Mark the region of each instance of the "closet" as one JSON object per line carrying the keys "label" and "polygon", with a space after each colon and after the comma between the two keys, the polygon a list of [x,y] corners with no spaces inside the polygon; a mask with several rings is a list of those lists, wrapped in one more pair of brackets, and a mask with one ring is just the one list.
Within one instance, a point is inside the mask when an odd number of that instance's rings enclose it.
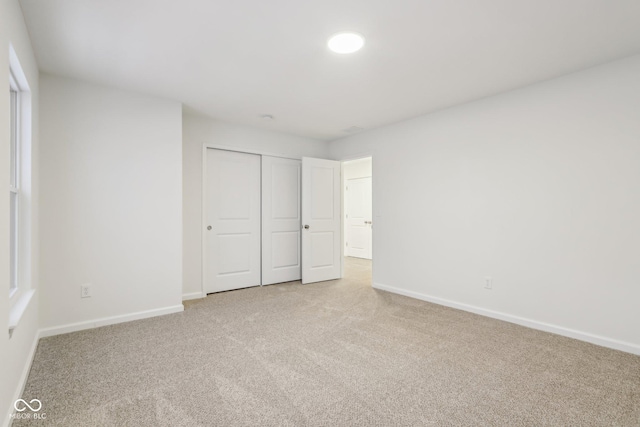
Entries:
{"label": "closet", "polygon": [[303,279],[304,283],[338,278],[342,274],[340,191],[340,163],[328,160],[305,158],[301,160],[205,147],[203,194],[203,216],[205,229],[203,237],[203,293],[211,293]]}

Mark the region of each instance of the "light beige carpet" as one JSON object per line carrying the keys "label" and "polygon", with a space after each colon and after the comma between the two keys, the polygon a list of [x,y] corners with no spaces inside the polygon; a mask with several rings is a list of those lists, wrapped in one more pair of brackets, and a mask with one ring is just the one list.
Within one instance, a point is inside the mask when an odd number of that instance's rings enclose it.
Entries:
{"label": "light beige carpet", "polygon": [[[372,289],[369,262],[350,259],[347,266],[348,279],[303,286],[296,282],[222,293],[189,303],[183,313],[41,339],[23,399],[41,399],[47,419],[39,424],[70,426],[406,426],[429,425],[454,426],[640,426],[640,357]],[[19,421],[13,425],[32,425],[34,421]]]}

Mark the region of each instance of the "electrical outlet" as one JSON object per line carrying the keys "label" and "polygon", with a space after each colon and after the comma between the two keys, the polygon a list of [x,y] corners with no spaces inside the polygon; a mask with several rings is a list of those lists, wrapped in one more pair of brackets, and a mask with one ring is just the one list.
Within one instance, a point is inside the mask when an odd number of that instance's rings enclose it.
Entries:
{"label": "electrical outlet", "polygon": [[92,296],[91,287],[91,285],[89,284],[83,284],[85,285],[81,285],[81,298],[87,298]]}
{"label": "electrical outlet", "polygon": [[485,276],[485,283],[484,288],[490,290],[492,289],[492,277],[487,276],[486,278]]}

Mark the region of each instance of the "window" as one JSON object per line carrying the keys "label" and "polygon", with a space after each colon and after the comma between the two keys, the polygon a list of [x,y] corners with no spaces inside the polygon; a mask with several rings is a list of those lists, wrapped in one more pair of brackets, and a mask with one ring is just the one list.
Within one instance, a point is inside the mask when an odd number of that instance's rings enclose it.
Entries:
{"label": "window", "polygon": [[27,79],[11,43],[9,49],[9,63],[10,67],[9,82],[10,108],[9,117],[10,123],[10,146],[9,183],[10,231],[9,235],[10,243],[9,259],[10,263],[9,276],[9,298],[10,302],[9,317],[9,336],[11,336],[35,293],[35,288],[32,282],[32,262],[31,229],[33,204],[32,165],[32,97]]}
{"label": "window", "polygon": [[20,166],[19,156],[20,150],[20,122],[19,89],[14,77],[10,74],[10,181],[9,198],[10,196],[10,276],[9,291],[11,296],[18,290],[19,273],[19,230],[20,206],[19,168]]}

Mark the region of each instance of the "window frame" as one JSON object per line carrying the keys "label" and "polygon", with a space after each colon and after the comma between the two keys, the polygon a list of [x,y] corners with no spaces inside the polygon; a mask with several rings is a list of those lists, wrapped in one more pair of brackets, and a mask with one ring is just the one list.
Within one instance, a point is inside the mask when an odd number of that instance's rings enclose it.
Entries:
{"label": "window frame", "polygon": [[21,287],[20,272],[20,239],[21,241],[20,222],[21,213],[20,206],[20,174],[21,176],[20,164],[21,160],[20,155],[22,143],[21,127],[22,123],[21,94],[22,90],[18,84],[12,70],[9,75],[10,97],[10,122],[11,131],[10,150],[10,173],[9,187],[10,209],[10,274],[9,295],[11,300],[17,299],[19,295]]}
{"label": "window frame", "polygon": [[11,112],[9,114],[10,125],[12,134],[9,161],[15,163],[9,165],[9,191],[10,225],[10,234],[9,238],[11,246],[9,253],[10,269],[7,273],[10,284],[8,292],[9,296],[8,330],[10,339],[36,293],[36,287],[33,281],[33,245],[32,232],[34,183],[32,171],[34,159],[33,144],[33,121],[34,117],[32,92],[26,75],[22,67],[13,45],[9,42],[9,92]]}

